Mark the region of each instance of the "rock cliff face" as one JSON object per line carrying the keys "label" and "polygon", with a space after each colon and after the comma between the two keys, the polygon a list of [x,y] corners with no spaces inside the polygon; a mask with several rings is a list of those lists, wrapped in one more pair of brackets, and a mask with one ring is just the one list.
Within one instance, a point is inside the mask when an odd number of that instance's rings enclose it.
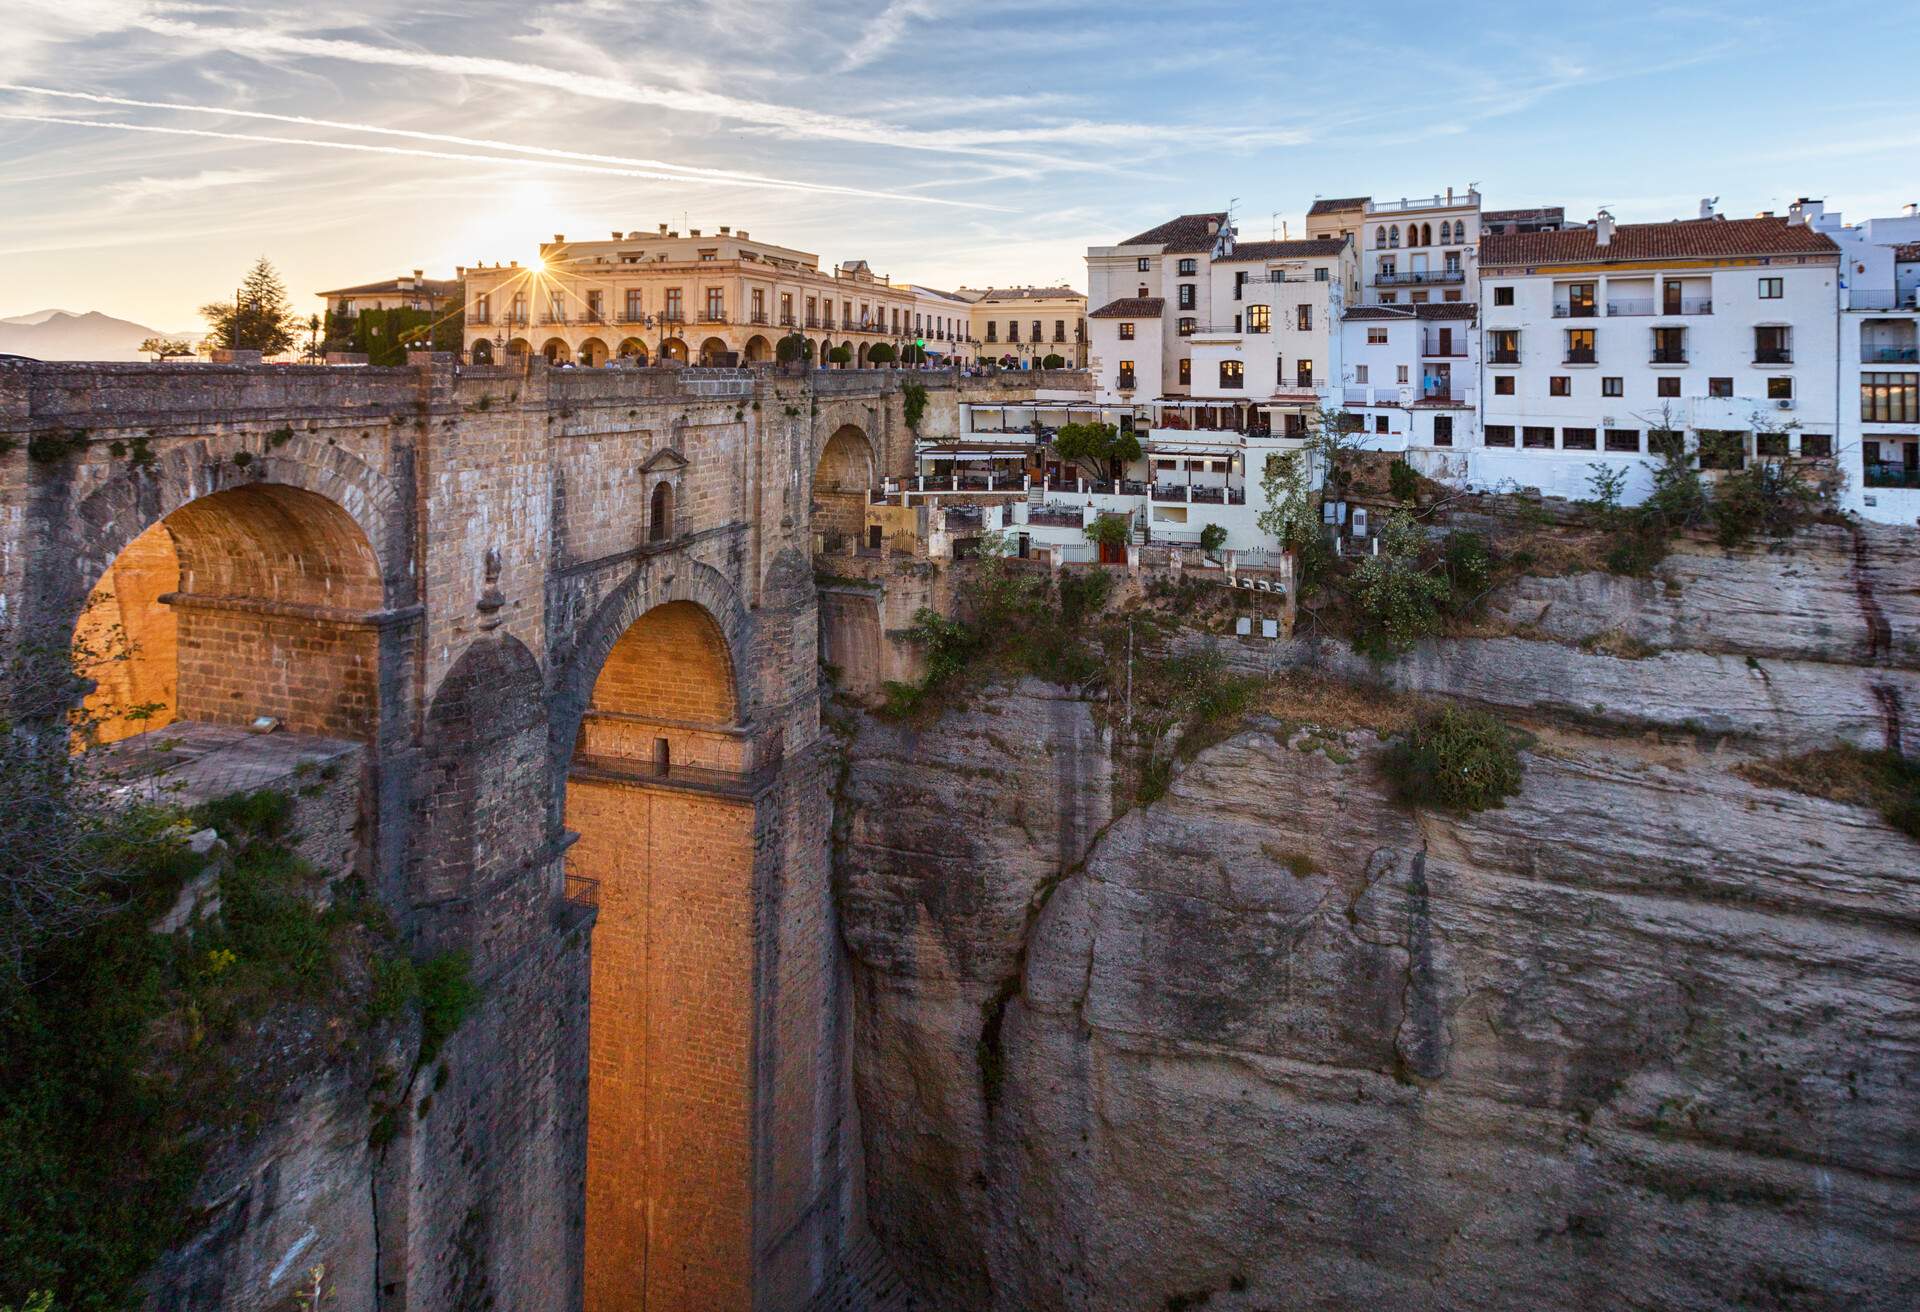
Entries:
{"label": "rock cliff face", "polygon": [[[1920,1297],[1920,847],[1868,811],[1748,783],[1733,767],[1756,753],[1912,734],[1874,708],[1913,706],[1913,591],[1854,590],[1852,544],[1838,533],[1799,552],[1677,560],[1681,596],[1723,598],[1703,611],[1673,604],[1666,581],[1530,580],[1499,603],[1536,616],[1526,636],[1434,644],[1386,677],[1406,687],[1504,705],[1534,728],[1522,792],[1501,808],[1464,817],[1413,814],[1387,800],[1373,730],[1303,728],[1281,699],[1183,767],[1162,799],[1114,818],[1114,772],[1096,708],[1032,683],[989,695],[920,733],[860,720],[843,795],[840,903],[858,996],[855,1057],[873,1224],[896,1263],[933,1306],[956,1309],[1282,1308],[1910,1308]],[[1245,652],[1247,665],[1318,662],[1343,676],[1369,675],[1326,647]],[[1624,630],[1660,653],[1632,661],[1577,647],[1602,630]],[[1831,597],[1852,608],[1815,628]]]}

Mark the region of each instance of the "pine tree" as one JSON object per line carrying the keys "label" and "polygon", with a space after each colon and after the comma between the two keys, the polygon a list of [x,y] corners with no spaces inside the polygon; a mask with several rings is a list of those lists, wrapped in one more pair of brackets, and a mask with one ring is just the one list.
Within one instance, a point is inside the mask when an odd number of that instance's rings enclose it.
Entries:
{"label": "pine tree", "polygon": [[244,278],[233,302],[208,303],[199,311],[212,327],[211,337],[215,345],[232,349],[254,349],[269,357],[284,353],[296,344],[300,322],[292,310],[284,283],[269,260],[262,256]]}

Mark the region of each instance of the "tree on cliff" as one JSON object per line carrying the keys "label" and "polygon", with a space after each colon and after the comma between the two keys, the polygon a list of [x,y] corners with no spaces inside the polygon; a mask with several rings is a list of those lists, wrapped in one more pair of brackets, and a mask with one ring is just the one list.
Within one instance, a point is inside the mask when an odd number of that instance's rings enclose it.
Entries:
{"label": "tree on cliff", "polygon": [[1126,464],[1141,459],[1142,451],[1137,435],[1130,430],[1124,432],[1111,423],[1066,423],[1057,429],[1051,444],[1061,459],[1068,462],[1092,465],[1110,481],[1122,479]]}
{"label": "tree on cliff", "polygon": [[232,302],[214,302],[202,306],[200,312],[212,327],[208,340],[215,347],[260,350],[264,356],[280,355],[295,346],[302,323],[293,312],[284,283],[272,264],[264,256],[258,259],[243,281]]}
{"label": "tree on cliff", "polygon": [[170,358],[190,356],[196,352],[192,343],[184,339],[155,336],[144,339],[138,348],[141,353],[150,355],[157,361],[163,361]]}

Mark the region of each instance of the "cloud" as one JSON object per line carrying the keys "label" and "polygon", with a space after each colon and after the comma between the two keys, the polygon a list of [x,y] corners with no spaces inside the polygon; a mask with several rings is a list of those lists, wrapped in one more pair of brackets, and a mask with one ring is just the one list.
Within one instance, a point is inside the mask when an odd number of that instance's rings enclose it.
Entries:
{"label": "cloud", "polygon": [[278,176],[270,171],[249,169],[205,169],[192,174],[169,176],[144,176],[116,184],[111,188],[114,199],[120,204],[128,207],[147,202],[164,202],[206,191],[266,182]]}
{"label": "cloud", "polygon": [[842,72],[852,71],[873,62],[895,46],[903,38],[909,21],[932,16],[935,11],[931,0],[891,0],[847,51],[840,66]]}

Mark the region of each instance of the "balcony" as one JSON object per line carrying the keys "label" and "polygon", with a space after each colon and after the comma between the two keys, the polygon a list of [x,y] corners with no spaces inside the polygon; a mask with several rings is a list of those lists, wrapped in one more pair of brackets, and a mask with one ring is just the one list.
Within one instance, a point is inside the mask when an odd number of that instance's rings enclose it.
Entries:
{"label": "balcony", "polygon": [[466,323],[473,325],[487,325],[491,323],[489,315],[482,313],[472,313],[467,316]]}
{"label": "balcony", "polygon": [[1375,286],[1417,286],[1459,284],[1464,282],[1464,270],[1459,268],[1444,268],[1439,270],[1409,271],[1376,274],[1372,280]]}
{"label": "balcony", "polygon": [[1606,317],[1632,317],[1653,316],[1656,302],[1651,298],[1626,298],[1615,300],[1609,300],[1606,304]]}
{"label": "balcony", "polygon": [[1777,346],[1755,347],[1753,359],[1754,365],[1787,365],[1792,363],[1792,353],[1790,348]]}
{"label": "balcony", "polygon": [[1890,462],[1875,462],[1864,465],[1864,482],[1867,487],[1920,489],[1920,467]]}
{"label": "balcony", "polygon": [[703,324],[725,324],[729,322],[728,317],[724,310],[719,310],[710,307],[702,312],[699,321]]}
{"label": "balcony", "polygon": [[[815,329],[820,328],[821,324],[816,315],[808,315],[805,321],[805,327],[809,329]],[[831,327],[830,322],[826,326]]]}
{"label": "balcony", "polygon": [[767,325],[769,322],[769,317],[766,312],[762,311],[751,312],[749,319],[749,323],[756,325]]}
{"label": "balcony", "polygon": [[683,311],[670,309],[662,312],[660,316],[660,322],[664,324],[684,324],[687,320]]}
{"label": "balcony", "polygon": [[1467,355],[1466,340],[1462,337],[1445,341],[1437,339],[1427,339],[1422,346],[1422,356],[1429,358],[1463,358]]}
{"label": "balcony", "polygon": [[1920,363],[1920,348],[1913,345],[1882,345],[1863,342],[1861,349],[1861,364],[1905,364]]}
{"label": "balcony", "polygon": [[1598,317],[1598,305],[1591,302],[1584,303],[1555,303],[1552,313],[1554,318],[1587,318]]}
{"label": "balcony", "polygon": [[1115,389],[1122,392],[1131,392],[1136,390],[1136,378],[1134,374],[1123,373],[1118,376]]}
{"label": "balcony", "polygon": [[1661,365],[1685,365],[1688,361],[1687,352],[1683,350],[1665,349],[1655,349],[1650,354],[1650,364]]}
{"label": "balcony", "polygon": [[1590,349],[1578,350],[1571,349],[1566,352],[1563,363],[1570,365],[1591,365],[1596,363],[1596,352]]}
{"label": "balcony", "polygon": [[1659,311],[1662,316],[1690,316],[1712,314],[1714,305],[1709,298],[1681,298],[1665,302]]}
{"label": "balcony", "polygon": [[1517,348],[1509,350],[1495,349],[1489,354],[1488,363],[1496,365],[1518,365],[1522,359]]}

